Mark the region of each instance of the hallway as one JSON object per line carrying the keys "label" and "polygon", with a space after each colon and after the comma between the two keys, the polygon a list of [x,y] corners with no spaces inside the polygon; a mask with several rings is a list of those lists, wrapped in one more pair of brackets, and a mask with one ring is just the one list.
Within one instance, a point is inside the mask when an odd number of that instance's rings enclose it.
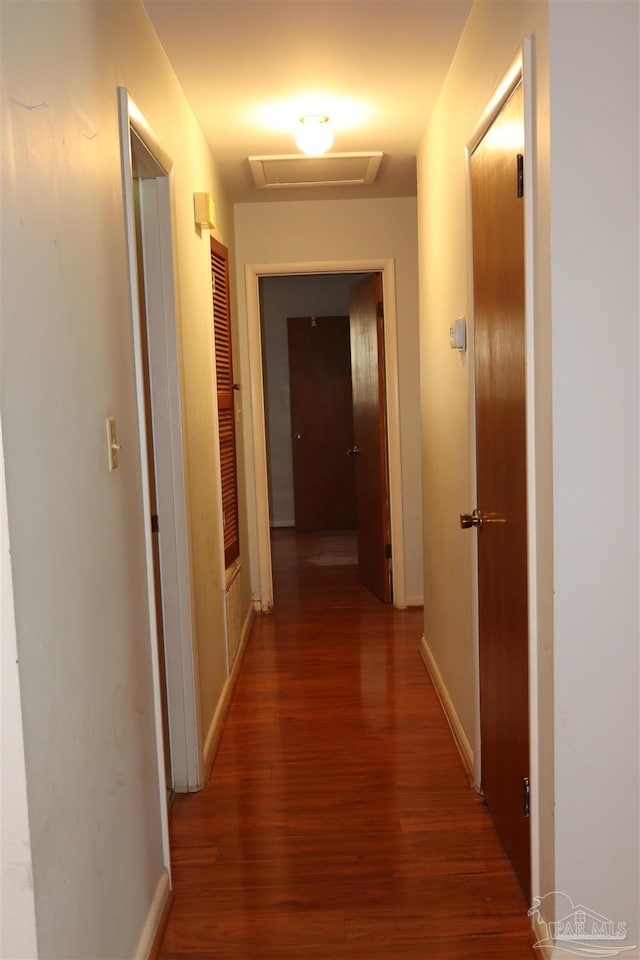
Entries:
{"label": "hallway", "polygon": [[257,619],[249,642],[210,783],[200,793],[177,798],[171,817],[174,905],[160,953],[161,960],[397,960],[531,960],[527,907],[481,799],[470,789],[437,698],[417,650],[423,625],[420,609],[397,611],[380,603],[358,584],[354,542],[344,534],[304,534],[282,529],[273,536],[275,611]]}

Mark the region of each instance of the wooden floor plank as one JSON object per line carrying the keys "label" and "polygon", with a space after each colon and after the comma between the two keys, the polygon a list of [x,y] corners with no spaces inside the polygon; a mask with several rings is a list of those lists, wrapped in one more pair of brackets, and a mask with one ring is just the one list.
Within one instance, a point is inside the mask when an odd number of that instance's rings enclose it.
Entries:
{"label": "wooden floor plank", "polygon": [[[159,960],[429,960],[531,960],[527,907],[483,802],[469,786],[439,702],[417,652],[423,626],[421,610],[397,611],[384,605],[358,584],[351,534],[295,535],[293,531],[277,531],[273,539],[276,608],[272,614],[257,618],[244,660],[209,784],[199,793],[177,798],[172,811],[171,836],[174,900]],[[322,562],[326,551],[346,561],[335,567]]]}

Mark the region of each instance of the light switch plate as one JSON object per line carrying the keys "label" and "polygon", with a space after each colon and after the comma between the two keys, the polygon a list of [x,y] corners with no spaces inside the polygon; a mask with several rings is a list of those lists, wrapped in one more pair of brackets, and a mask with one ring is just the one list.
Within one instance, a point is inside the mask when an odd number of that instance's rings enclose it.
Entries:
{"label": "light switch plate", "polygon": [[464,351],[466,348],[466,321],[464,317],[455,320],[449,331],[450,345],[452,349],[456,349]]}

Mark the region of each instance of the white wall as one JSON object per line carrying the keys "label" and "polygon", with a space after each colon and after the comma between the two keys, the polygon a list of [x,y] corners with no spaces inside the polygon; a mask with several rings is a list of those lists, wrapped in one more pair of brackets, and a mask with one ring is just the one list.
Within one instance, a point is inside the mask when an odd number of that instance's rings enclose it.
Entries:
{"label": "white wall", "polygon": [[[638,368],[640,312],[639,281],[639,227],[640,7],[634,2],[552,3],[550,7],[552,317],[553,321],[554,614],[556,724],[556,887],[608,918],[628,924],[628,943],[640,945],[639,770],[639,527],[638,523],[640,407]],[[640,949],[624,956],[640,956]]]}
{"label": "white wall", "polygon": [[276,526],[293,526],[295,520],[291,439],[287,317],[312,316],[344,316],[349,314],[349,288],[361,275],[336,275],[321,276],[265,277],[261,279],[261,313],[263,344],[263,364],[268,446],[268,462],[270,509],[270,522]]}
{"label": "white wall", "polygon": [[[117,115],[117,85],[125,85],[175,163],[173,186],[181,360],[186,374],[183,404],[189,495],[191,569],[204,728],[225,682],[220,555],[220,512],[210,492],[215,488],[215,409],[211,355],[208,237],[200,237],[193,224],[192,191],[209,191],[216,200],[220,238],[233,250],[233,216],[206,144],[139,2],[2,2],[3,136],[2,415],[39,956],[49,958],[123,958],[133,956],[165,865],[161,821],[161,791],[156,759],[150,628],[147,603],[140,468]],[[105,416],[116,416],[121,450],[119,470],[109,475],[106,464]]]}
{"label": "white wall", "polygon": [[[419,433],[419,391],[417,295],[416,206],[413,199],[292,202],[235,205],[236,257],[239,274],[244,264],[320,262],[394,257],[396,269],[400,418],[406,585],[409,602],[419,602],[422,595],[422,548],[421,535],[420,452],[415,440]],[[238,309],[242,337],[246,332],[246,292],[240,285],[238,293]],[[242,361],[247,369],[248,346],[245,339],[241,344]],[[255,524],[255,504],[249,504],[250,523]],[[252,463],[252,451],[245,449],[246,462]],[[251,569],[258,570],[255,561]]]}

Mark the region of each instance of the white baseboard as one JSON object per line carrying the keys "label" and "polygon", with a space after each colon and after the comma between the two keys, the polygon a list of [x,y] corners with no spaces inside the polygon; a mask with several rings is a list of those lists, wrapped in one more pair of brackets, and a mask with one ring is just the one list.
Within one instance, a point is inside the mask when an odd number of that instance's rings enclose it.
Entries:
{"label": "white baseboard", "polygon": [[[222,724],[226,711],[231,690],[231,680],[233,673],[226,678],[224,686],[212,718],[205,740],[203,750],[203,770],[208,771],[209,766],[212,755],[222,733]],[[209,777],[205,777],[205,783]]]}
{"label": "white baseboard", "polygon": [[236,659],[237,669],[239,669],[239,662],[241,659],[248,641],[255,618],[255,609],[253,604],[248,607],[241,634],[241,638]]}
{"label": "white baseboard", "polygon": [[[544,940],[547,935],[547,929],[545,924],[538,913],[533,916],[532,923],[532,934],[534,943]],[[554,960],[554,948],[546,945],[534,948],[533,955],[541,960]]]}
{"label": "white baseboard", "polygon": [[164,869],[157,885],[143,928],[135,953],[135,960],[147,960],[151,952],[158,929],[170,891],[170,884],[168,871]]}
{"label": "white baseboard", "polygon": [[[533,954],[536,960],[576,960],[578,955],[575,950],[568,950],[558,945],[554,946],[545,944],[540,946],[534,946]],[[533,928],[533,943],[546,939],[547,935],[547,929],[545,923],[539,918],[539,914],[536,914],[533,919],[532,930]],[[622,960],[640,960],[640,954],[635,950],[632,952],[626,952],[622,947],[622,952],[618,953],[613,951],[602,956],[608,956],[612,958],[618,957]],[[593,953],[594,957],[598,954]],[[584,956],[588,956],[585,952]]]}
{"label": "white baseboard", "polygon": [[424,606],[424,599],[423,595],[419,594],[405,594],[405,603],[407,607],[419,607]]}
{"label": "white baseboard", "polygon": [[208,730],[203,749],[203,769],[207,774],[205,781],[207,780],[210,769],[222,732],[231,697],[237,680],[244,653],[255,617],[254,603],[248,607],[243,624],[239,646],[231,672],[226,680]]}
{"label": "white baseboard", "polygon": [[470,742],[465,732],[445,683],[434,658],[423,635],[420,644],[420,653],[430,675],[446,716],[463,763],[471,784],[474,784],[474,752]]}

